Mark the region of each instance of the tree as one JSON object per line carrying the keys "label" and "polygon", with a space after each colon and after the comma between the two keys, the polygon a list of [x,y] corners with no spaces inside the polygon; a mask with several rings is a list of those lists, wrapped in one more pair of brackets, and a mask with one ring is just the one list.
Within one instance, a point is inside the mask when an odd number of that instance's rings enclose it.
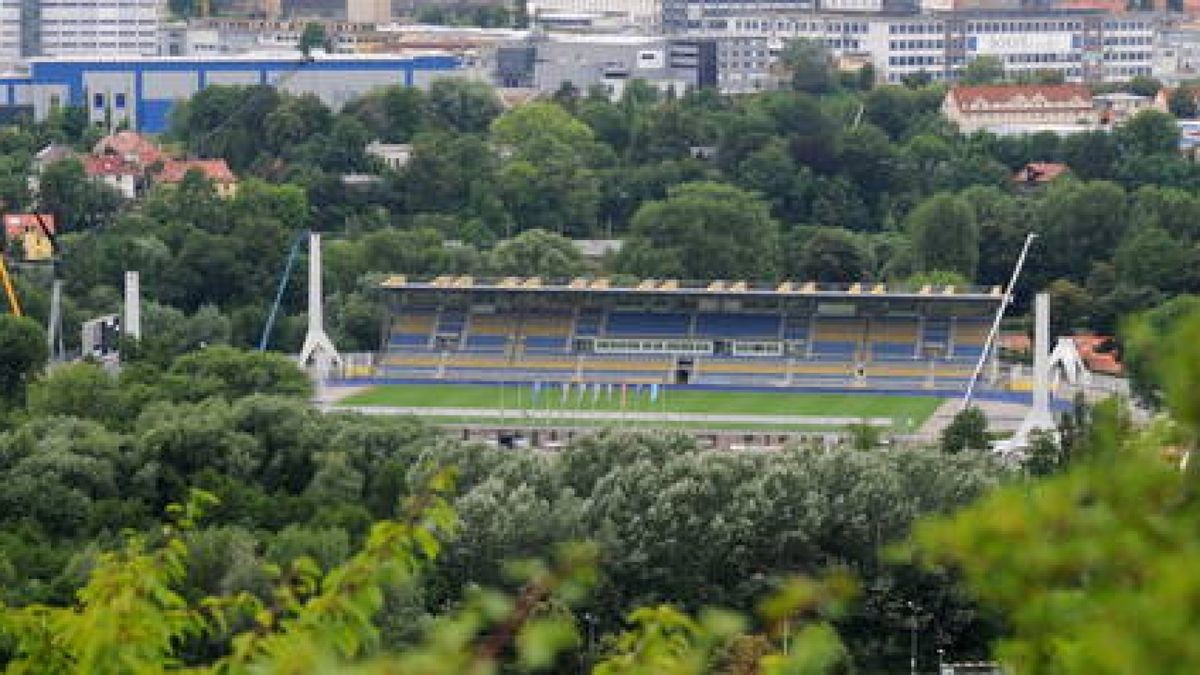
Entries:
{"label": "tree", "polygon": [[1114,260],[1117,273],[1123,281],[1136,285],[1171,291],[1185,290],[1196,279],[1194,268],[1190,267],[1195,260],[1195,253],[1183,242],[1173,237],[1161,227],[1146,226],[1129,231],[1115,253]]}
{"label": "tree", "polygon": [[1085,279],[1094,261],[1108,259],[1118,246],[1128,226],[1126,195],[1119,185],[1098,181],[1084,183],[1057,181],[1049,187],[1036,207],[1033,217],[1037,229],[1042,236],[1038,243],[1038,254],[1041,264],[1031,272],[1034,279],[1067,278],[1078,281]]}
{"label": "tree", "polygon": [[324,24],[313,22],[307,22],[304,27],[297,46],[305,57],[309,57],[314,49],[318,48],[323,50],[327,49],[328,38]]}
{"label": "tree", "polygon": [[921,202],[907,218],[906,225],[912,237],[920,269],[927,271],[932,270],[956,271],[970,279],[975,278],[979,257],[979,228],[972,208],[958,196],[941,192]]}
{"label": "tree", "polygon": [[820,227],[798,229],[790,239],[790,250],[785,257],[785,269],[789,278],[829,282],[850,283],[869,279],[874,266],[870,252],[859,235],[840,228]]}
{"label": "tree", "polygon": [[1129,375],[1132,391],[1145,403],[1158,406],[1164,402],[1163,397],[1169,366],[1172,362],[1164,344],[1164,337],[1178,331],[1191,317],[1200,316],[1200,295],[1180,295],[1152,309],[1146,310],[1129,318],[1121,330],[1122,344],[1122,361]]}
{"label": "tree", "polygon": [[509,275],[523,275],[562,279],[580,274],[583,269],[583,261],[581,253],[569,239],[543,230],[534,229],[526,231],[512,239],[501,242],[491,253],[491,264],[497,273]]}
{"label": "tree", "polygon": [[40,325],[31,318],[2,314],[0,318],[0,403],[9,407],[24,404],[26,388],[43,368],[48,357],[48,351],[45,334]]}
{"label": "tree", "polygon": [[366,95],[350,102],[342,112],[353,117],[363,124],[374,138],[386,143],[407,143],[427,122],[427,101],[425,93],[417,87],[393,86]]}
{"label": "tree", "polygon": [[112,420],[121,413],[119,385],[117,379],[94,364],[83,362],[58,366],[28,386],[28,408],[37,415],[50,416],[60,415],[102,421]]}
{"label": "tree", "polygon": [[436,80],[430,85],[427,98],[432,119],[446,128],[465,133],[480,133],[486,131],[491,122],[501,113],[502,107],[493,89],[485,83],[459,78],[445,78]]}
{"label": "tree", "polygon": [[981,284],[1002,285],[1007,283],[1025,239],[1031,228],[1027,203],[996,187],[992,186],[977,185],[962,191],[959,195],[974,211],[979,227],[979,263],[976,281]]}
{"label": "tree", "polygon": [[1127,85],[1127,90],[1133,94],[1150,98],[1154,97],[1162,87],[1162,82],[1150,76],[1138,75],[1130,79]]}
{"label": "tree", "polygon": [[781,61],[790,74],[793,90],[811,94],[824,94],[834,90],[837,82],[833,66],[833,59],[828,49],[819,40],[797,39],[788,42],[781,57]]}
{"label": "tree", "polygon": [[956,413],[950,424],[941,432],[941,448],[944,453],[953,454],[968,450],[986,450],[990,444],[987,434],[988,420],[980,408],[972,406],[963,409]]}
{"label": "tree", "polygon": [[120,206],[123,200],[121,195],[115,188],[86,176],[82,164],[76,159],[67,159],[52,164],[44,170],[39,180],[39,201],[42,209],[54,215],[56,223],[65,231],[89,229],[109,222]]}
{"label": "tree", "polygon": [[771,278],[776,274],[779,242],[778,224],[771,218],[767,206],[754,195],[732,186],[708,182],[684,183],[672,188],[667,199],[644,203],[633,218],[630,240],[619,256],[618,267],[624,271],[641,276],[671,277],[682,279],[754,279]]}
{"label": "tree", "polygon": [[1078,330],[1090,326],[1095,300],[1086,289],[1068,279],[1056,279],[1045,288],[1050,297],[1050,304],[1052,308],[1050,334],[1054,336],[1062,336],[1074,334]]}
{"label": "tree", "polygon": [[1061,143],[1062,160],[1071,168],[1072,173],[1084,180],[1102,180],[1111,179],[1114,175],[1114,168],[1120,154],[1116,135],[1102,130],[1068,135]]}
{"label": "tree", "polygon": [[1193,119],[1198,115],[1197,96],[1197,90],[1191,87],[1180,86],[1173,89],[1168,98],[1168,109],[1171,114],[1180,119]]}
{"label": "tree", "polygon": [[1004,78],[1005,72],[1003,63],[998,57],[989,55],[980,55],[970,60],[963,70],[961,81],[965,84],[973,85],[990,84],[1000,81]]}
{"label": "tree", "polygon": [[184,378],[188,391],[188,397],[195,401],[215,394],[232,399],[258,393],[283,395],[304,398],[311,394],[311,386],[304,372],[300,370],[292,360],[280,354],[244,351],[224,346],[212,346],[182,356],[175,360],[170,369],[171,374]]}
{"label": "tree", "polygon": [[1020,672],[1065,674],[1139,672],[1183,673],[1200,660],[1200,650],[1190,637],[1199,627],[1189,601],[1200,589],[1196,575],[1185,572],[1200,563],[1200,540],[1195,524],[1200,516],[1200,501],[1195,498],[1197,474],[1192,463],[1181,469],[1180,452],[1195,454],[1200,422],[1200,400],[1196,386],[1200,373],[1196,344],[1200,339],[1200,314],[1194,314],[1174,331],[1156,336],[1168,358],[1161,362],[1173,415],[1135,432],[1109,418],[1092,429],[1094,458],[1074,463],[1066,473],[1048,479],[1001,488],[968,509],[921,523],[915,529],[910,550],[929,564],[953,566],[982,601],[1001,612],[1010,631],[997,645],[997,655],[1007,669]]}
{"label": "tree", "polygon": [[1144,155],[1174,155],[1178,152],[1180,131],[1176,121],[1168,114],[1155,110],[1144,110],[1135,115],[1117,130],[1117,134],[1122,143],[1129,151]]}

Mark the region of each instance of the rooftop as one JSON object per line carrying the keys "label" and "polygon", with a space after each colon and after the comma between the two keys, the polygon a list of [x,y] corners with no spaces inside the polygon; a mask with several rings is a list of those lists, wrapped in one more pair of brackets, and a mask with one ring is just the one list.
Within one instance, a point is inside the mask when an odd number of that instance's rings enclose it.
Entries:
{"label": "rooftop", "polygon": [[1082,84],[1061,84],[1059,85],[986,85],[970,86],[962,85],[952,87],[948,94],[956,103],[960,109],[966,109],[969,102],[983,101],[993,105],[1013,104],[1028,107],[1028,101],[1041,100],[1048,102],[1063,103],[1079,102],[1079,108],[1092,109],[1092,98],[1090,90]]}
{"label": "rooftop", "polygon": [[189,171],[198,171],[206,178],[217,183],[236,183],[237,179],[224,159],[205,159],[203,160],[193,160],[171,161],[167,162],[156,176],[157,180],[166,183],[181,183]]}
{"label": "rooftop", "polygon": [[599,293],[623,292],[645,294],[795,297],[877,297],[927,299],[986,300],[999,302],[1004,297],[1000,287],[961,287],[929,284],[915,287],[902,284],[863,282],[848,284],[788,281],[778,283],[746,281],[683,281],[668,279],[652,279],[629,281],[606,278],[543,279],[538,277],[477,278],[470,276],[443,275],[430,279],[411,279],[404,275],[391,275],[379,284],[383,288],[397,290],[458,290],[467,291]]}
{"label": "rooftop", "polygon": [[1013,180],[1017,182],[1030,183],[1048,183],[1069,171],[1069,167],[1064,163],[1044,162],[1031,162],[1014,174]]}
{"label": "rooftop", "polygon": [[104,156],[85,156],[82,161],[86,175],[94,177],[101,176],[136,176],[141,175],[141,169],[125,161],[123,157],[112,155]]}

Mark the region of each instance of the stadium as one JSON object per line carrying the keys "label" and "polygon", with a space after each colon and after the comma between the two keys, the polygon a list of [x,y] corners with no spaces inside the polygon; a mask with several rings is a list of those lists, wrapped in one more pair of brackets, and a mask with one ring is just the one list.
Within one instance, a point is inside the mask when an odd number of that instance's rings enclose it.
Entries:
{"label": "stadium", "polygon": [[[619,281],[600,277],[559,280],[512,277],[497,279],[449,276],[420,280],[394,275],[382,281],[388,311],[372,381],[378,387],[347,400],[350,404],[397,407],[409,411],[436,406],[465,424],[476,410],[516,418],[511,422],[552,424],[565,428],[622,425],[678,425],[682,428],[809,431],[834,428],[856,420],[893,428],[918,425],[946,398],[962,395],[984,351],[989,327],[1004,297],[1000,288],[923,285],[722,282],[690,283],[672,280]],[[431,383],[460,386],[431,388]]]}

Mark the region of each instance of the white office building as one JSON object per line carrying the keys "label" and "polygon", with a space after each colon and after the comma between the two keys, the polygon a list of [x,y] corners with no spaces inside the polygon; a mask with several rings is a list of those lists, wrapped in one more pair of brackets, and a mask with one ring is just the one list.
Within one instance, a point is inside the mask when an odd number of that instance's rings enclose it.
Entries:
{"label": "white office building", "polygon": [[658,30],[663,9],[661,0],[535,0],[529,4],[531,13],[536,17],[548,14],[571,14],[613,16],[621,17],[628,25],[640,27],[649,31]]}
{"label": "white office building", "polygon": [[24,57],[45,56],[149,56],[159,54],[159,31],[167,12],[166,0],[0,0],[0,61],[10,62]]}
{"label": "white office building", "polygon": [[969,61],[983,55],[998,57],[1009,74],[1060,71],[1068,82],[1120,81],[1153,73],[1157,17],[1147,14],[1109,15],[1096,11],[1044,12],[1019,12],[960,13],[890,16],[858,16],[824,14],[731,16],[705,19],[701,26],[685,29],[682,34],[717,39],[719,87],[728,92],[745,92],[777,87],[780,75],[776,61],[790,39],[809,39],[823,42],[835,56],[871,63],[880,82],[896,83],[911,75],[924,74],[935,80],[955,81]]}
{"label": "white office building", "polygon": [[159,28],[167,12],[165,0],[38,0],[37,33],[37,50],[41,56],[157,55],[159,47]]}

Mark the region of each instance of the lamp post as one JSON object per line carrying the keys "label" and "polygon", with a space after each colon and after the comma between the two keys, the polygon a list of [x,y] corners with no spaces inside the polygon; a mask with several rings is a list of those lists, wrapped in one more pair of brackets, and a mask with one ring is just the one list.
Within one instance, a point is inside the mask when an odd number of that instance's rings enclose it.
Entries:
{"label": "lamp post", "polygon": [[917,607],[915,603],[907,600],[906,604],[910,612],[910,675],[917,675],[917,660],[918,638],[917,631],[918,627],[917,618]]}

